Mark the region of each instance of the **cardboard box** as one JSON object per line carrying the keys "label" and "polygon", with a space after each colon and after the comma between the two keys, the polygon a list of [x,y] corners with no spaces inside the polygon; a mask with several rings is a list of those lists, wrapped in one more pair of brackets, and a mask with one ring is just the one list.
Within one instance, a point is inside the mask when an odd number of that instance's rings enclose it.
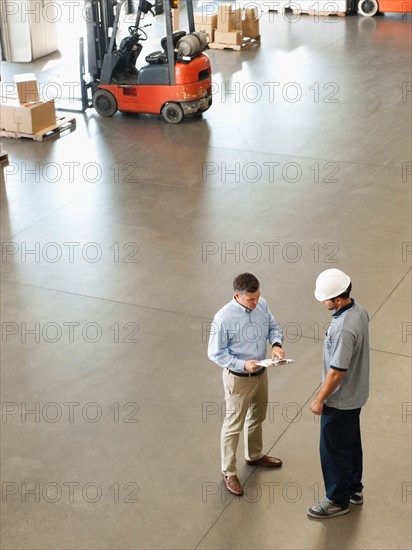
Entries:
{"label": "cardboard box", "polygon": [[204,13],[205,14],[195,14],[194,16],[194,20],[196,28],[197,28],[198,24],[200,29],[204,28],[200,25],[212,26],[215,30],[217,27],[217,21],[218,17],[217,14],[212,15]]}
{"label": "cardboard box", "polygon": [[217,15],[200,14],[202,15],[195,15],[195,27],[196,31],[203,30],[208,34],[210,38],[210,42],[213,42],[215,29],[217,28]]}
{"label": "cardboard box", "polygon": [[217,30],[224,32],[230,32],[230,14],[232,10],[232,4],[223,3],[218,5]]}
{"label": "cardboard box", "polygon": [[231,4],[224,3],[219,5],[218,9],[217,20],[217,30],[224,32],[229,32],[235,30],[241,30],[242,22],[242,8],[233,9]]}
{"label": "cardboard box", "polygon": [[260,36],[260,30],[258,14],[257,9],[252,7],[253,8],[244,8],[244,18],[242,22],[242,32],[245,37],[256,38]]}
{"label": "cardboard box", "polygon": [[204,31],[209,37],[209,42],[213,42],[214,40],[215,29],[211,26],[203,25],[199,25],[197,26],[196,27],[196,31]]}
{"label": "cardboard box", "polygon": [[31,102],[37,102],[40,100],[37,80],[34,74],[30,73],[31,74],[26,74],[14,75],[14,81],[16,85],[19,102],[25,104]]}
{"label": "cardboard box", "polygon": [[13,101],[2,102],[0,106],[0,129],[13,132],[25,134],[33,134],[45,129],[56,124],[56,116],[54,100],[44,102],[40,102],[23,104]]}
{"label": "cardboard box", "polygon": [[215,33],[215,42],[219,44],[238,45],[242,44],[243,36],[242,31],[236,30],[227,32],[216,30]]}
{"label": "cardboard box", "polygon": [[232,11],[230,15],[230,31],[235,30],[242,30],[242,10],[243,9],[239,8],[238,9],[232,10]]}
{"label": "cardboard box", "polygon": [[248,21],[244,20],[242,23],[242,28],[243,36],[252,38],[256,38],[260,36],[260,34],[259,21]]}
{"label": "cardboard box", "polygon": [[244,21],[254,21],[252,22],[258,21],[258,14],[257,9],[253,7],[251,9],[250,7],[244,9]]}

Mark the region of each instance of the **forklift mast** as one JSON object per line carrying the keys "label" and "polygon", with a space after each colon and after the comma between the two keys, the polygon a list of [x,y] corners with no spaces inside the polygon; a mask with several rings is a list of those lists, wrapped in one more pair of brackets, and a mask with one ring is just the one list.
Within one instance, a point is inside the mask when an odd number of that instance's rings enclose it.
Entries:
{"label": "forklift mast", "polygon": [[[155,14],[153,10],[152,12],[153,4],[145,0],[139,0],[136,18],[134,26],[129,26],[129,38],[124,41],[120,44],[120,49],[118,50],[116,43],[116,35],[119,28],[119,21],[122,7],[127,0],[119,0],[117,7],[116,15],[114,19],[112,33],[108,47],[104,56],[99,79],[101,84],[110,84],[114,70],[120,59],[130,49],[137,46],[140,40],[139,33],[140,24],[142,16],[150,11],[154,17]],[[139,54],[141,49],[141,44],[139,47]],[[122,51],[122,44],[124,47],[124,51]]]}
{"label": "forklift mast", "polygon": [[88,70],[93,80],[95,81],[100,79],[104,56],[108,51],[110,40],[109,29],[113,28],[115,19],[114,9],[117,4],[117,0],[85,0],[85,14],[87,29]]}

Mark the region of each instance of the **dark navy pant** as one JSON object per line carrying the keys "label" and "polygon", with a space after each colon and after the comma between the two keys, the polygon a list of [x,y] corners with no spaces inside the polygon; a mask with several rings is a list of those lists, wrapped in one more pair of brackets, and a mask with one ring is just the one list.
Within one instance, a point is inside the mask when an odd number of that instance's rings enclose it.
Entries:
{"label": "dark navy pant", "polygon": [[321,420],[320,453],[322,470],[326,491],[326,496],[337,505],[344,508],[348,508],[350,494],[362,491],[362,449],[360,429],[360,408],[351,410],[340,410],[324,405]]}

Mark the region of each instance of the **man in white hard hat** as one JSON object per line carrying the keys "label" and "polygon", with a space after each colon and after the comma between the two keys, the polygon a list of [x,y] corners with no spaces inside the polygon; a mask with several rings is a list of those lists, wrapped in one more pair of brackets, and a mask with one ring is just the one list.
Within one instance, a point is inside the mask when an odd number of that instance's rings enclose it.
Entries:
{"label": "man in white hard hat", "polygon": [[319,503],[308,509],[308,515],[315,518],[324,519],[348,513],[350,503],[358,505],[363,503],[362,467],[362,449],[360,427],[360,413],[368,398],[369,392],[369,337],[368,333],[369,317],[365,308],[349,297],[352,287],[350,277],[338,269],[329,269],[322,272],[316,280],[315,297],[334,313],[324,340],[323,357],[323,382],[310,408],[313,413],[321,416],[320,455],[326,495]]}

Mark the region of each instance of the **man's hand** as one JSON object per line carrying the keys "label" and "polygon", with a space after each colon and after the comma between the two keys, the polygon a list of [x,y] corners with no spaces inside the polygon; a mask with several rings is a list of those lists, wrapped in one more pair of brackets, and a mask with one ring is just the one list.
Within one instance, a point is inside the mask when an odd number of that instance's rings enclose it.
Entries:
{"label": "man's hand", "polygon": [[250,372],[254,372],[260,368],[255,364],[259,361],[257,360],[247,360],[245,363],[244,367],[245,371]]}
{"label": "man's hand", "polygon": [[285,355],[285,351],[281,348],[278,346],[274,346],[272,349],[272,357],[271,355],[272,360],[278,360],[283,359]]}
{"label": "man's hand", "polygon": [[324,381],[321,387],[317,393],[315,400],[310,404],[310,409],[313,413],[317,415],[321,415],[323,411],[323,403],[335,390],[339,386],[345,375],[347,371],[340,371],[330,368]]}
{"label": "man's hand", "polygon": [[310,409],[314,414],[318,415],[322,415],[323,407],[323,402],[322,402],[315,400],[311,403],[310,408]]}

